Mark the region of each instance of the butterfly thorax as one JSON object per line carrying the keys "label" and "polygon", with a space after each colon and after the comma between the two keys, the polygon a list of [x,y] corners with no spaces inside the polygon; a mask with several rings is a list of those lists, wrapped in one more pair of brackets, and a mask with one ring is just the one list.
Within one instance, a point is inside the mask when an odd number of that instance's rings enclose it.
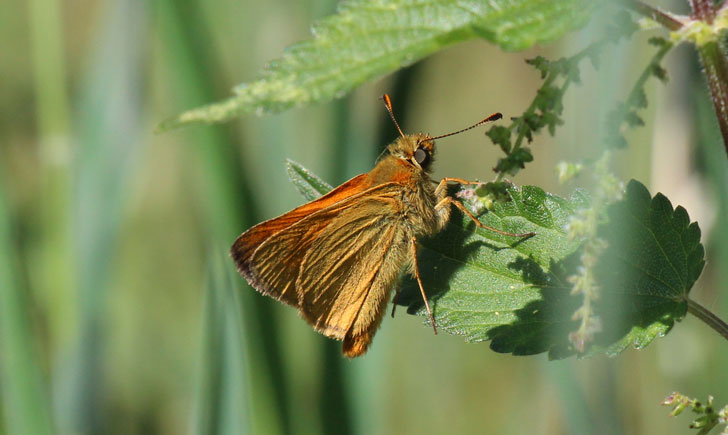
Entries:
{"label": "butterfly thorax", "polygon": [[388,153],[369,174],[373,186],[385,183],[398,183],[401,188],[401,210],[397,217],[404,220],[406,225],[411,231],[413,236],[418,237],[431,235],[442,229],[445,225],[449,216],[449,207],[442,207],[436,211],[436,204],[443,199],[446,193],[435,194],[435,186],[429,175],[431,171],[434,155],[435,145],[428,135],[422,134],[415,134],[400,137],[388,147]]}

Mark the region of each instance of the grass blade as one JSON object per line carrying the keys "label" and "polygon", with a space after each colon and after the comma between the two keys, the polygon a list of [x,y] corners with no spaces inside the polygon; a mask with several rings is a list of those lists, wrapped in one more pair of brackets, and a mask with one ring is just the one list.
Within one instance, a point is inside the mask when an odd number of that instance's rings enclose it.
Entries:
{"label": "grass blade", "polygon": [[0,382],[3,398],[3,410],[7,433],[26,434],[48,434],[53,433],[46,393],[38,357],[35,353],[33,335],[23,291],[17,272],[20,268],[13,248],[14,244],[10,213],[5,200],[3,186],[0,184]]}
{"label": "grass blade", "polygon": [[[255,212],[251,204],[246,175],[240,171],[239,139],[222,128],[195,129],[190,140],[194,144],[203,177],[202,181],[205,194],[205,218],[215,244],[222,245],[231,244],[242,229],[252,225]],[[255,367],[255,373],[249,378],[250,386],[248,393],[257,400],[251,401],[250,424],[254,432],[287,433],[290,425],[288,414],[287,389],[284,379],[279,346],[276,341],[278,327],[271,310],[272,302],[256,296],[252,289],[246,288],[239,292],[246,344],[246,357],[250,367]],[[210,41],[208,32],[199,19],[201,12],[194,2],[184,3],[165,0],[157,3],[161,38],[166,47],[167,63],[176,74],[171,75],[172,93],[186,104],[197,104],[213,97],[215,92],[210,86],[209,76],[214,74],[218,60],[211,58],[208,48]],[[218,395],[218,402],[202,406],[224,406]],[[228,355],[226,364],[234,364],[233,357]],[[236,285],[242,280],[236,277]],[[223,411],[219,409],[214,412],[218,414]],[[218,375],[225,376],[224,370]],[[193,27],[197,31],[189,32]]]}
{"label": "grass blade", "polygon": [[102,432],[105,428],[105,393],[107,381],[104,377],[105,330],[110,272],[120,226],[128,180],[141,143],[143,103],[137,91],[138,84],[142,79],[146,6],[142,3],[119,0],[108,4],[99,35],[95,36],[89,69],[81,88],[81,96],[76,117],[79,127],[78,147],[76,155],[73,228],[78,286],[78,318],[74,340],[60,357],[56,407],[57,416],[61,430],[73,433]]}
{"label": "grass blade", "polygon": [[250,404],[248,400],[249,382],[248,378],[249,370],[245,356],[246,342],[239,293],[233,281],[237,277],[219,253],[225,250],[219,250],[211,256],[206,294],[204,323],[205,327],[201,369],[196,401],[195,420],[193,424],[194,433],[203,434],[223,433],[244,434],[251,432]]}

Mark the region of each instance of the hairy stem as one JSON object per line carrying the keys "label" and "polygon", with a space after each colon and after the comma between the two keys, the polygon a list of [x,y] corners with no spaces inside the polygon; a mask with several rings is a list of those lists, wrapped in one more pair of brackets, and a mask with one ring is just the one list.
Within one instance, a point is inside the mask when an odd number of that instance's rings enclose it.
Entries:
{"label": "hairy stem", "polygon": [[706,308],[691,299],[687,298],[688,308],[688,312],[689,312],[701,320],[717,332],[726,339],[728,340],[728,324],[722,320]]}
{"label": "hairy stem", "polygon": [[[697,46],[700,58],[704,68],[706,77],[726,150],[728,154],[728,59],[725,46],[713,40]],[[636,0],[623,0],[622,4],[626,7],[652,19],[672,31],[680,30],[685,23],[679,18]],[[687,0],[692,8],[691,18],[709,25],[713,24],[718,8],[714,6],[712,0]],[[728,0],[719,8],[722,10],[728,7]]]}
{"label": "hairy stem", "polygon": [[[701,61],[703,65],[711,96],[726,150],[728,154],[728,59],[726,55],[726,47],[716,40],[711,40],[697,47]],[[713,24],[717,12],[712,0],[688,0],[693,10],[692,15],[694,19],[699,20],[709,25]],[[726,7],[725,2],[721,9]]]}
{"label": "hairy stem", "polygon": [[704,71],[708,84],[713,104],[718,120],[726,151],[728,154],[728,60],[724,48],[716,41],[712,41],[704,44],[698,47],[698,52],[702,63],[704,67]]}
{"label": "hairy stem", "polygon": [[691,6],[693,11],[693,17],[712,26],[716,11],[712,3],[712,0],[688,0]]}
{"label": "hairy stem", "polygon": [[676,17],[640,1],[634,0],[626,0],[623,2],[624,6],[634,11],[655,21],[671,31],[676,31],[683,27],[684,23]]}

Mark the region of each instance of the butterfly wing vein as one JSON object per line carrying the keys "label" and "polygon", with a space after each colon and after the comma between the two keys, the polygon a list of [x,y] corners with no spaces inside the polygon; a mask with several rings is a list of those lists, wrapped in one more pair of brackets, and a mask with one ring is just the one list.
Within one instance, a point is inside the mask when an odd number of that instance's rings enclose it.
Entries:
{"label": "butterfly wing vein", "polygon": [[[252,285],[262,293],[299,308],[300,313],[316,330],[329,337],[341,340],[373,333],[381,321],[391,288],[407,260],[408,228],[403,222],[401,188],[395,183],[386,183],[372,188],[314,212],[264,239],[250,255],[238,252],[236,260],[238,267]],[[247,238],[245,232],[233,246],[233,257],[237,251],[250,250],[254,238]],[[275,219],[286,220],[288,214]]]}

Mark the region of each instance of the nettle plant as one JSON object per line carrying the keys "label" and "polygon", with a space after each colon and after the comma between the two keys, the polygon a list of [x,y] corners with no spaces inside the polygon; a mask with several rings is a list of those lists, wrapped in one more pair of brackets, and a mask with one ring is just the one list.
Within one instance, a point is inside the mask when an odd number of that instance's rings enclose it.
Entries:
{"label": "nettle plant", "polygon": [[[600,37],[572,56],[552,61],[539,56],[527,62],[540,73],[543,82],[528,108],[507,125],[493,125],[486,134],[504,153],[494,167],[495,179],[456,193],[485,224],[515,233],[536,232],[537,236],[516,241],[493,232],[473,229],[470,220],[455,211],[449,226],[437,236],[423,242],[418,261],[439,328],[447,332],[464,336],[468,341],[488,341],[494,351],[527,356],[547,352],[550,359],[598,354],[616,355],[628,347],[641,348],[670,331],[674,324],[690,312],[728,340],[728,325],[688,296],[705,263],[700,228],[682,207],[674,207],[663,194],[652,195],[639,181],[621,182],[610,171],[610,155],[627,146],[625,131],[645,124],[639,112],[648,105],[644,86],[649,79],[668,80],[661,60],[678,44],[690,44],[698,51],[725,146],[728,151],[728,62],[725,30],[728,26],[728,1],[690,0],[691,16],[678,16],[637,1],[606,2],[587,0],[353,0],[342,2],[336,13],[315,25],[312,39],[290,46],[281,58],[270,63],[259,80],[237,86],[229,99],[188,111],[159,125],[162,130],[193,123],[222,122],[247,113],[273,113],[343,96],[358,85],[397,70],[457,42],[481,37],[507,50],[520,50],[556,39],[584,25],[597,13],[613,16]],[[631,41],[636,33],[661,27],[662,35],[648,39],[655,52],[625,98],[604,118],[606,152],[592,162],[563,162],[556,168],[562,182],[584,171],[592,178],[589,190],[578,190],[569,198],[562,198],[533,186],[516,187],[508,181],[534,159],[528,145],[547,130],[550,135],[569,121],[563,118],[563,97],[573,84],[580,84],[580,70],[588,63],[598,70],[602,53],[621,41]],[[673,416],[688,407],[700,415],[691,425],[705,433],[727,420],[728,406],[717,410],[709,397],[707,405],[674,392],[663,403],[674,407]],[[289,177],[309,201],[332,188],[298,164],[289,161]],[[405,280],[397,302],[413,314],[426,315],[417,285]]]}

